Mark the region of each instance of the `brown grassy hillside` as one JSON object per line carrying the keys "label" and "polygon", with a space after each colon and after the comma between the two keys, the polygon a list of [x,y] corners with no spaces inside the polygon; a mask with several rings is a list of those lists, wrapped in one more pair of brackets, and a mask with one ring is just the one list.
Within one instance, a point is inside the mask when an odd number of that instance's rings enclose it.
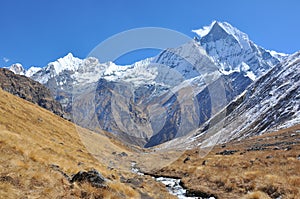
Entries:
{"label": "brown grassy hillside", "polygon": [[173,176],[181,178],[185,186],[193,192],[198,194],[211,194],[222,199],[242,198],[249,199],[267,199],[271,198],[294,199],[300,198],[300,124],[290,128],[240,141],[233,141],[222,145],[216,146],[206,157],[200,157],[199,149],[190,150],[185,152],[176,162],[164,168],[153,173],[157,175]]}
{"label": "brown grassy hillside", "polygon": [[[73,123],[71,123],[38,106],[14,96],[0,89],[0,198],[142,198],[172,198],[161,184],[156,183],[153,179],[147,176],[139,177],[125,170],[119,171],[108,167],[94,158],[95,154],[91,155],[86,149],[81,140]],[[83,133],[85,138],[85,143],[92,145],[94,149],[109,158],[114,158],[113,152],[119,153],[124,152],[134,157],[134,152],[130,150],[120,143],[116,141],[112,141],[104,135],[94,133],[81,128],[81,137]],[[64,173],[70,176],[80,171],[86,171],[91,169],[95,169],[101,173],[108,180],[103,188],[96,188],[87,183],[70,183],[62,173]],[[134,184],[131,179],[137,179]]]}

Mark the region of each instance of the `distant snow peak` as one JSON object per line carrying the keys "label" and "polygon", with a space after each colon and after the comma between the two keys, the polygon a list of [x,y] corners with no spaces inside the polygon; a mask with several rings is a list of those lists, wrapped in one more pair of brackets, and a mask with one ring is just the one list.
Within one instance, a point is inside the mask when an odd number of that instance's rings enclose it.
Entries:
{"label": "distant snow peak", "polygon": [[248,39],[248,35],[242,32],[236,28],[234,27],[230,24],[226,22],[222,22],[214,21],[208,26],[205,26],[202,28],[196,30],[192,30],[192,32],[193,32],[200,36],[200,37],[204,37],[208,35],[213,29],[221,28],[228,34],[236,36],[240,36],[244,39]]}
{"label": "distant snow peak", "polygon": [[43,69],[39,67],[35,67],[33,66],[31,67],[25,72],[25,76],[30,77],[37,72]]}
{"label": "distant snow peak", "polygon": [[212,34],[212,37],[219,37],[220,32],[222,31],[229,35],[230,35],[239,43],[241,48],[246,48],[246,49],[250,48],[250,46],[247,41],[249,41],[249,39],[248,35],[242,32],[228,23],[226,22],[222,22],[214,21],[209,25],[197,30],[193,30],[193,32],[194,32],[200,36],[201,38],[206,36],[210,34]]}
{"label": "distant snow peak", "polygon": [[204,26],[203,28],[195,30],[192,30],[192,32],[193,32],[200,36],[201,37],[203,37],[207,35],[211,30],[214,24],[218,22],[217,21],[213,21],[209,26]]}
{"label": "distant snow peak", "polygon": [[287,55],[285,54],[267,50],[257,45],[249,39],[248,35],[242,32],[228,23],[224,22],[213,21],[210,25],[197,30],[192,30],[200,36],[200,44],[206,51],[209,56],[212,57],[217,66],[219,66],[219,70],[224,74],[230,74],[236,71],[242,72],[252,80],[256,79],[265,73],[270,69],[280,62],[284,60]]}
{"label": "distant snow peak", "polygon": [[16,74],[23,75],[25,75],[25,71],[26,72],[22,65],[23,64],[18,63],[14,64],[9,67],[6,68],[8,69]]}
{"label": "distant snow peak", "polygon": [[72,53],[68,53],[66,56],[48,64],[46,67],[46,68],[50,67],[49,68],[53,67],[56,73],[56,74],[60,74],[61,72],[65,70],[74,71],[78,70],[80,64],[84,61],[78,58],[74,57]]}
{"label": "distant snow peak", "polygon": [[17,63],[15,64],[14,64],[9,67],[4,67],[6,68],[13,72],[13,73],[21,75],[26,75],[24,76],[30,77],[35,73],[41,70],[43,68],[38,67],[34,67],[34,66],[31,67],[27,70],[25,70],[23,66],[21,65],[23,64]]}

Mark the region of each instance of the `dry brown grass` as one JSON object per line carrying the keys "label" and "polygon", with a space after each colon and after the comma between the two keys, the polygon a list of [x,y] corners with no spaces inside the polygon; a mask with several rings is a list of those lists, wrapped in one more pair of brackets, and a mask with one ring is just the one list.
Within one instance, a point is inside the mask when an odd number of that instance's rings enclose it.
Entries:
{"label": "dry brown grass", "polygon": [[[80,135],[72,123],[65,120],[35,105],[0,90],[0,198],[117,198],[140,198],[141,194],[153,196],[155,198],[166,198],[171,197],[166,190],[166,189],[149,177],[144,177],[142,186],[136,187],[129,183],[120,183],[120,177],[129,178],[136,178],[136,175],[125,169],[132,157],[136,156],[134,152],[118,141],[109,139],[105,134],[105,132],[96,134],[85,129],[80,128]],[[89,183],[74,184],[70,184],[66,178],[59,172],[51,168],[51,164],[58,165],[61,170],[69,175],[74,174],[81,170],[87,170],[94,168],[99,171],[102,175],[110,180],[107,184],[107,188],[94,188]],[[119,158],[112,154],[112,152],[120,153],[125,151],[128,155],[128,160],[124,164],[124,169],[120,170],[108,168],[106,164],[109,159],[113,160]],[[83,144],[83,140],[89,147],[89,152]]]}
{"label": "dry brown grass", "polygon": [[[153,173],[180,177],[189,189],[213,194],[219,198],[275,198],[280,197],[290,199],[300,198],[300,162],[297,158],[300,154],[300,132],[299,134],[300,125],[291,128],[241,141],[235,141],[226,144],[226,147],[216,146],[206,157],[202,158],[198,155],[199,153],[197,149],[188,151],[172,164],[158,171]],[[253,146],[262,146],[262,144],[269,144],[265,150],[255,151],[246,151]],[[217,153],[225,150],[239,150],[234,155],[217,155]],[[185,164],[183,160],[189,155],[190,159]],[[203,165],[203,160],[206,163]]]}

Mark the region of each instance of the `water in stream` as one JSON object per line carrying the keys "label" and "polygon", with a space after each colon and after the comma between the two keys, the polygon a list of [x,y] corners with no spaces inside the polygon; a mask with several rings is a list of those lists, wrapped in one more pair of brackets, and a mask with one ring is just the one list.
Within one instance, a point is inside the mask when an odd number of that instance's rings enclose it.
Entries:
{"label": "water in stream", "polygon": [[[180,199],[216,199],[213,197],[208,198],[196,197],[190,197],[186,196],[187,190],[183,188],[180,184],[180,179],[171,178],[163,177],[156,177],[155,180],[164,184],[169,192],[170,193],[173,195],[177,196]],[[140,172],[139,168],[136,167],[136,163],[132,161],[131,166],[131,171],[139,175],[144,175],[144,173]]]}

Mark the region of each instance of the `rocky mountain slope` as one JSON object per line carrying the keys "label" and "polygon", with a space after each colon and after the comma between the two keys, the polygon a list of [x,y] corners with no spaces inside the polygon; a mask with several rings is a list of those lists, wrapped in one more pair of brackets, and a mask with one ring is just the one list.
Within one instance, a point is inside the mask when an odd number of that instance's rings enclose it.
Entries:
{"label": "rocky mountain slope", "polygon": [[300,106],[299,102],[300,98],[300,51],[288,57],[285,61],[284,61],[276,66],[270,71],[255,82],[246,90],[244,101],[240,106],[231,113],[225,124],[227,126],[238,127],[230,133],[229,139],[247,136],[248,137],[260,133],[260,134],[268,130],[283,126],[288,127],[300,123]]}
{"label": "rocky mountain slope", "polygon": [[49,90],[49,89],[40,83],[33,80],[27,77],[20,75],[15,74],[9,70],[1,68],[0,69],[0,88],[12,94],[31,102],[40,106],[60,116],[63,116],[64,112],[63,112],[61,104],[55,100],[54,99]]}
{"label": "rocky mountain slope", "polygon": [[[240,139],[257,135],[273,130],[289,127],[300,123],[300,108],[299,104],[300,94],[300,52],[294,53],[296,54],[291,55],[284,61],[276,66],[252,84],[234,101],[229,104],[220,114],[224,114],[228,115],[224,118],[217,115],[207,122],[192,136],[188,139],[195,145],[199,145],[200,140],[208,133],[207,129],[211,128],[211,139],[215,139],[213,143],[222,142],[226,142],[233,139]],[[212,143],[205,143],[209,145]]]}

